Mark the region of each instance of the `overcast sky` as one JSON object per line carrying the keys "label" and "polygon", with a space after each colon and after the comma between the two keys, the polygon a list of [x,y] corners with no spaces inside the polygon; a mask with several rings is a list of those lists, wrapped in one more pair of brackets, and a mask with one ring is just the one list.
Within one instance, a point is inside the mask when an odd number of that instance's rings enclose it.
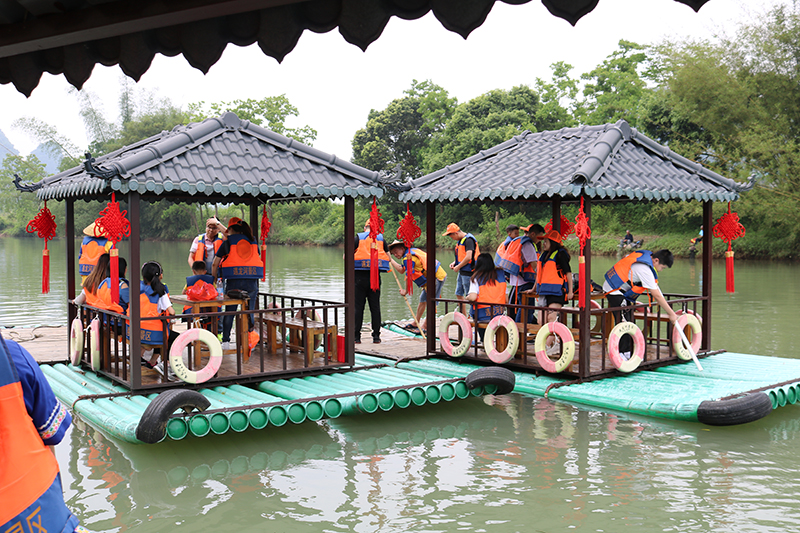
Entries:
{"label": "overcast sky", "polygon": [[[412,79],[434,81],[462,102],[496,88],[507,89],[517,85],[532,85],[537,78],[550,79],[550,65],[559,60],[574,65],[573,76],[590,71],[616,49],[620,38],[647,45],[667,37],[706,37],[735,27],[735,21],[747,19],[781,1],[713,0],[696,13],[690,8],[673,0],[600,0],[598,7],[573,26],[551,15],[541,3],[535,0],[523,5],[496,4],[485,23],[465,39],[447,30],[430,14],[421,19],[408,21],[392,18],[381,37],[364,52],[344,40],[337,30],[321,35],[306,31],[301,37],[296,48],[279,64],[254,45],[243,49],[230,44],[218,63],[205,75],[189,66],[182,55],[170,58],[158,55],[137,86],[184,108],[195,101],[217,102],[285,94],[301,113],[289,126],[309,125],[319,131],[314,147],[347,159],[352,157],[350,142],[356,130],[364,126],[370,109],[382,109],[411,85]],[[45,74],[30,98],[26,98],[9,85],[0,85],[0,128],[23,155],[33,150],[38,143],[10,125],[16,118],[37,117],[54,125],[82,150],[88,143],[75,96],[69,94],[65,77]],[[84,88],[100,97],[106,117],[116,121],[121,69],[97,65]]]}

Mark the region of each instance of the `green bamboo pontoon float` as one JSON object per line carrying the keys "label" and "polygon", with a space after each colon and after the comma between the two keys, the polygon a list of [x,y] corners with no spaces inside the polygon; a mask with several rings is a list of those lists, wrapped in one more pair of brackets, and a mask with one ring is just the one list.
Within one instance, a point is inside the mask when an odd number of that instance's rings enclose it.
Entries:
{"label": "green bamboo pontoon float", "polygon": [[[93,334],[76,348],[73,364],[42,365],[59,398],[96,427],[122,441],[138,443],[278,427],[285,424],[424,405],[510,391],[649,416],[727,425],[759,420],[774,408],[796,402],[800,393],[800,361],[711,351],[711,247],[704,241],[702,295],[665,294],[672,308],[702,317],[702,325],[689,334],[704,369],[675,355],[673,336],[660,313],[643,304],[636,307],[635,321],[647,335],[642,360],[634,372],[624,373],[612,364],[607,347],[613,309],[601,305],[562,308],[559,320],[574,337],[576,360],[556,373],[534,355],[530,342],[538,333],[539,325],[511,322],[519,334],[519,349],[498,366],[474,329],[473,344],[458,361],[447,356],[433,334],[411,356],[420,359],[397,361],[355,353],[353,256],[345,253],[345,302],[320,301],[303,295],[282,295],[260,292],[256,311],[207,312],[211,318],[233,313],[241,333],[250,314],[262,340],[251,349],[243,344],[221,355],[219,370],[203,384],[169,379],[140,367],[141,340],[137,298],[131,299],[131,318],[94,307],[69,308],[70,319]],[[522,135],[445,169],[406,184],[390,184],[385,178],[227,114],[174,129],[70,170],[19,188],[36,192],[40,199],[67,201],[67,234],[74,234],[73,204],[76,199],[108,199],[113,192],[126,201],[131,224],[130,285],[139,285],[139,202],[167,198],[177,201],[248,202],[251,227],[258,227],[258,207],[263,201],[343,198],[345,207],[345,249],[354,249],[354,198],[380,197],[387,183],[400,190],[400,200],[427,205],[428,271],[435,265],[436,202],[549,201],[554,229],[561,227],[561,203],[580,201],[590,222],[592,201],[702,201],[704,227],[712,227],[711,202],[735,200],[748,186],[735,183],[677,155],[630,128],[625,122]],[[211,360],[201,343],[188,343],[184,367],[195,373]],[[585,274],[578,284],[587,302],[591,301],[591,240],[584,249]],[[67,248],[68,298],[76,296],[75,249],[71,238]],[[434,299],[428,300],[427,331],[436,331]],[[458,302],[439,298],[446,312]],[[434,294],[434,276],[428,276],[428,294]],[[542,308],[527,304],[516,307],[539,312]],[[497,350],[503,349],[502,334],[496,337]]]}

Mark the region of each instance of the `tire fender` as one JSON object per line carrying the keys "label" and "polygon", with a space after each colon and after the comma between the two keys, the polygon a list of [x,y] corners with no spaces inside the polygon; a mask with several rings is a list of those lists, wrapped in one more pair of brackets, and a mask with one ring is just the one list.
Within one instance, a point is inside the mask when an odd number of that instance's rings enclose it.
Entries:
{"label": "tire fender", "polygon": [[[472,327],[465,315],[457,311],[446,314],[442,319],[439,326],[439,337],[442,350],[448,355],[454,357],[462,357],[469,349],[472,336]],[[459,345],[454,347],[450,340],[448,330],[454,322],[462,329],[462,339]]]}
{"label": "tire fender", "polygon": [[147,406],[140,420],[136,430],[136,438],[145,444],[154,444],[164,439],[166,435],[166,427],[170,416],[180,408],[188,413],[196,409],[202,411],[210,407],[210,401],[199,392],[181,389],[172,389],[161,393]]}
{"label": "tire fender", "polygon": [[[507,362],[513,358],[519,345],[519,332],[514,321],[508,316],[504,315],[494,316],[486,328],[484,344],[487,355],[491,361],[498,364],[502,364]],[[504,327],[508,336],[508,343],[505,349],[501,352],[496,349],[495,343],[497,328]]]}
{"label": "tire fender", "polygon": [[469,373],[465,379],[465,383],[469,389],[473,389],[488,385],[493,385],[497,387],[495,395],[501,395],[511,393],[515,386],[515,376],[513,372],[505,368],[496,366],[480,368]]}
{"label": "tire fender", "polygon": [[702,401],[698,407],[697,414],[699,422],[709,425],[721,426],[742,424],[754,421],[764,417],[772,411],[772,403],[768,395],[763,392],[755,392],[739,397],[725,400],[709,401]]}

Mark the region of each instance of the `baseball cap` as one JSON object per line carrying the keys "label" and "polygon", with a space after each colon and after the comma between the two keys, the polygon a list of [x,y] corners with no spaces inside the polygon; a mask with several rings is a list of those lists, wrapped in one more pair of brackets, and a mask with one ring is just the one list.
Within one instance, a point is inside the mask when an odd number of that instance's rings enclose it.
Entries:
{"label": "baseball cap", "polygon": [[458,225],[454,223],[450,223],[447,227],[445,232],[441,235],[446,236],[452,233],[456,233],[460,231],[460,229]]}
{"label": "baseball cap", "polygon": [[240,222],[241,222],[241,219],[237,217],[231,217],[229,221],[228,226],[231,226]]}
{"label": "baseball cap", "polygon": [[545,238],[547,238],[559,244],[562,244],[562,238],[559,232],[555,230],[552,230],[547,233],[546,232]]}

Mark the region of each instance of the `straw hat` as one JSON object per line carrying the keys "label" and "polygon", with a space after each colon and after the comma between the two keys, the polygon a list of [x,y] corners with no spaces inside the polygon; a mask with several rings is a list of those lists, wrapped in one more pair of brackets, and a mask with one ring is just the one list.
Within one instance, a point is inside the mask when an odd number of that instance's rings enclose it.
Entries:
{"label": "straw hat", "polygon": [[85,228],[84,227],[83,233],[88,236],[93,238],[102,236],[102,234],[96,235],[95,232],[97,227],[96,222],[97,221],[94,221]]}

